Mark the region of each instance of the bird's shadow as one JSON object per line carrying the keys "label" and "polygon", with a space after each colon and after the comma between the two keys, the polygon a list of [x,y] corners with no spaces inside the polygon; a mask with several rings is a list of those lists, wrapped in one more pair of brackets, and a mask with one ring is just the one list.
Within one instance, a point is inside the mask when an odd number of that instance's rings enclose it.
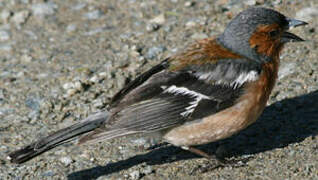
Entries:
{"label": "bird's shadow", "polygon": [[[221,144],[226,147],[227,151],[231,152],[231,156],[240,156],[250,154],[255,154],[278,148],[286,147],[291,144],[303,141],[306,137],[313,137],[318,134],[318,90],[311,93],[292,98],[279,101],[267,107],[262,115],[257,122],[252,125],[245,130],[234,136],[225,140],[219,142],[201,146],[199,148],[207,152],[212,153],[216,148],[216,144]],[[95,179],[101,176],[106,175],[126,169],[142,163],[146,163],[152,165],[161,164],[188,159],[198,158],[198,156],[191,154],[193,153],[183,151],[176,147],[169,146],[167,147],[162,147],[141,155],[137,155],[128,159],[109,164],[75,172],[68,175],[68,180],[89,179]]]}

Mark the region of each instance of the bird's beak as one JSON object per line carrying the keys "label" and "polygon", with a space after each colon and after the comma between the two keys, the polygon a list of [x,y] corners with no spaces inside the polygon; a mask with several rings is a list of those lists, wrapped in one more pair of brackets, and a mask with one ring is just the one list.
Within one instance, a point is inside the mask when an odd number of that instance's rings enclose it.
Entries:
{"label": "bird's beak", "polygon": [[[304,41],[303,39],[296,35],[292,33],[286,31],[282,34],[281,41],[282,43],[293,42],[297,42]],[[302,26],[308,24],[307,22],[302,21],[294,19],[287,18],[288,23],[287,28],[288,29],[294,28],[295,27]]]}

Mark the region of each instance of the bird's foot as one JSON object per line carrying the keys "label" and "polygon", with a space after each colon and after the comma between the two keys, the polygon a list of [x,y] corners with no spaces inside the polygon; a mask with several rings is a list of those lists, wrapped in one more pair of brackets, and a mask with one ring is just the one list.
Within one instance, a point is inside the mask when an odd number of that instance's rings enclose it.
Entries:
{"label": "bird's foot", "polygon": [[204,173],[215,169],[220,168],[228,167],[235,168],[247,166],[247,162],[252,158],[252,156],[248,156],[241,158],[234,158],[226,159],[226,158],[215,155],[210,155],[198,149],[191,147],[187,147],[186,149],[196,154],[200,155],[204,157],[208,160],[208,163],[204,164],[205,165],[200,165],[192,170],[190,174],[200,173]]}

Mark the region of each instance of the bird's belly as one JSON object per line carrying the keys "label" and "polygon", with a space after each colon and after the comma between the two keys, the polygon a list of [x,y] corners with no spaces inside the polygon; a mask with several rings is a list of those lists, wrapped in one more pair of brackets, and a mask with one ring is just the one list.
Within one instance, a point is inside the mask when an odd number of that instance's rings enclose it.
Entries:
{"label": "bird's belly", "polygon": [[205,144],[226,138],[236,133],[245,128],[249,125],[256,121],[256,120],[261,113],[265,107],[251,107],[247,99],[246,101],[242,101],[235,105],[229,108],[211,116],[189,123],[183,125],[172,129],[166,133],[163,137],[166,141],[177,146],[185,146]]}
{"label": "bird's belly", "polygon": [[217,113],[204,118],[203,119],[184,124],[178,127],[174,128],[170,130],[164,134],[163,139],[168,142],[177,146],[185,146],[205,144],[226,138],[238,132],[255,122],[264,109],[270,93],[273,87],[267,88],[267,81],[260,81],[253,83],[246,89],[247,91],[239,99],[234,105]]}

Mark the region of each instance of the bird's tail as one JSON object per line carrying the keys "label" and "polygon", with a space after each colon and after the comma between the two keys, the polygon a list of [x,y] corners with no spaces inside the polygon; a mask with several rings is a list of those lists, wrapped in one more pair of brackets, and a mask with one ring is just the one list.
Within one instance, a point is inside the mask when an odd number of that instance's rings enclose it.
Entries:
{"label": "bird's tail", "polygon": [[23,148],[13,152],[8,155],[8,158],[11,162],[20,164],[29,160],[51,149],[60,145],[68,142],[72,140],[76,137],[87,133],[101,126],[108,118],[108,112],[101,112],[96,114],[95,114],[88,117],[82,121],[71,126],[60,130],[46,137],[42,138],[35,142]]}

